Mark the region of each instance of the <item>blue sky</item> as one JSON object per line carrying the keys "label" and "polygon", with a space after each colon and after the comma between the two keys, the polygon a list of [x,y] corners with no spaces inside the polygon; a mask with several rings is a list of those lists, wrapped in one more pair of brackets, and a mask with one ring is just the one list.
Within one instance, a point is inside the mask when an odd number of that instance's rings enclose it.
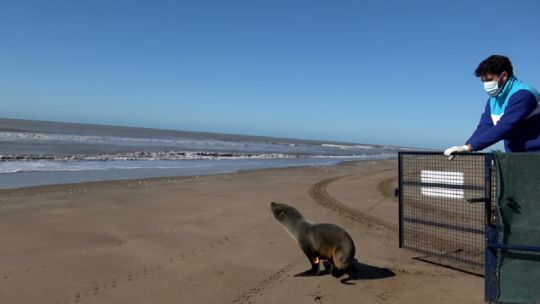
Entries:
{"label": "blue sky", "polygon": [[532,1],[266,1],[29,1],[0,1],[0,117],[78,122],[259,135],[434,148],[442,148],[463,143],[473,132],[488,97],[473,72],[480,61],[492,54],[505,54],[511,58],[518,78],[540,89],[540,2]]}

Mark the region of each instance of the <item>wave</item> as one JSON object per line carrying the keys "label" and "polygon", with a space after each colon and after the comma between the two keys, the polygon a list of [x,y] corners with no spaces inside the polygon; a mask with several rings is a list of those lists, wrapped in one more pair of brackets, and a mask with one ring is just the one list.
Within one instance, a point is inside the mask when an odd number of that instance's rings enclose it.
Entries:
{"label": "wave", "polygon": [[336,148],[344,150],[348,150],[361,149],[359,150],[368,149],[373,149],[377,148],[375,146],[367,145],[347,145],[329,144],[321,144],[321,146],[331,148]]}
{"label": "wave", "polygon": [[141,160],[145,161],[160,160],[208,160],[231,159],[271,159],[298,158],[303,157],[299,155],[280,153],[242,153],[220,152],[211,152],[173,151],[160,151],[154,152],[140,151],[130,152],[111,154],[89,155],[4,155],[0,155],[0,162],[27,161],[56,161],[60,162],[79,161],[122,161]]}
{"label": "wave", "polygon": [[310,158],[314,158],[335,159],[386,159],[393,158],[397,157],[397,153],[387,152],[385,153],[374,153],[366,154],[344,155],[338,155],[330,156],[322,155],[310,156]]}
{"label": "wave", "polygon": [[179,146],[187,146],[192,147],[196,146],[203,147],[221,146],[235,148],[244,148],[251,145],[266,145],[270,146],[277,145],[283,145],[278,143],[257,143],[246,141],[229,141],[214,139],[178,138],[162,138],[140,137],[101,136],[95,135],[62,134],[46,133],[20,132],[12,132],[0,131],[0,141],[17,142],[25,141],[36,142],[58,142],[104,144],[116,144],[132,146],[137,145]]}
{"label": "wave", "polygon": [[331,156],[318,155],[314,156],[284,154],[280,153],[260,154],[232,153],[186,152],[144,152],[124,153],[87,156],[62,156],[40,155],[0,155],[0,174],[23,172],[33,172],[84,171],[99,171],[111,169],[123,170],[142,169],[180,169],[210,166],[218,162],[225,166],[236,165],[225,161],[247,161],[260,162],[265,161],[280,162],[300,162],[304,164],[325,162],[334,160],[338,162],[350,160],[385,159],[397,157],[395,153],[381,153],[344,156],[335,155]]}
{"label": "wave", "polygon": [[[287,141],[281,142],[273,140],[267,141],[255,141],[239,139],[235,140],[230,140],[188,137],[177,138],[157,137],[125,137],[110,135],[88,135],[24,132],[0,131],[0,154],[18,153],[15,155],[0,155],[0,161],[45,160],[71,161],[84,160],[152,160],[168,159],[172,160],[193,159],[270,158],[301,157],[322,155],[330,157],[336,156],[355,157],[356,154],[394,152],[399,149],[393,147],[383,147],[375,145],[356,144],[310,143],[295,143]],[[49,155],[37,155],[33,147],[37,147],[43,153],[52,153]],[[102,155],[93,155],[95,151],[101,151]],[[82,151],[89,151],[84,155],[77,155]],[[115,151],[126,151],[119,154]]]}
{"label": "wave", "polygon": [[136,151],[134,152],[128,152],[112,154],[86,155],[0,155],[0,163],[5,162],[44,161],[66,162],[87,161],[143,161],[166,160],[209,160],[232,159],[279,159],[302,158],[334,158],[338,159],[359,158],[389,158],[394,157],[398,154],[394,152],[368,153],[345,155],[314,155],[298,154],[276,153],[253,153],[231,152],[180,151]]}
{"label": "wave", "polygon": [[65,171],[69,172],[80,171],[88,171],[121,170],[146,169],[154,170],[155,169],[169,169],[202,168],[211,166],[216,161],[210,160],[202,160],[184,161],[186,160],[163,160],[147,161],[143,160],[101,161],[84,160],[80,161],[63,161],[41,160],[31,160],[7,162],[0,163],[0,174],[23,172],[52,172]]}

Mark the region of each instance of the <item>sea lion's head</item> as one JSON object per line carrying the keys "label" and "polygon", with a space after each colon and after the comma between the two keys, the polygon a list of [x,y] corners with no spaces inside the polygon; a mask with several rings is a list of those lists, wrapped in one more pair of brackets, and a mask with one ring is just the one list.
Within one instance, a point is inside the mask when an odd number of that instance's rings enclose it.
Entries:
{"label": "sea lion's head", "polygon": [[295,219],[299,220],[304,218],[303,217],[299,211],[293,207],[286,204],[281,203],[271,202],[271,210],[274,216],[278,221],[283,222],[287,220],[291,220]]}

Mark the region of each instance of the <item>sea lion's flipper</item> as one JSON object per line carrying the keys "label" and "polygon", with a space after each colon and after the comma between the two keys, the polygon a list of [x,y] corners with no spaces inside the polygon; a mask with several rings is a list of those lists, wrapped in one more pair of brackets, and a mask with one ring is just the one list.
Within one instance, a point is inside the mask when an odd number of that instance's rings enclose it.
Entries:
{"label": "sea lion's flipper", "polygon": [[306,252],[306,257],[307,255],[311,265],[311,269],[305,271],[297,274],[296,273],[295,277],[316,276],[320,275],[320,263],[314,261],[319,261],[318,259],[316,260],[316,257],[311,256],[313,255],[308,255]]}
{"label": "sea lion's flipper", "polygon": [[337,278],[338,278],[342,277],[346,272],[347,274],[348,269],[339,269],[335,264],[333,260],[327,260],[324,262],[325,270],[326,270],[333,276]]}
{"label": "sea lion's flipper", "polygon": [[332,276],[335,276],[333,277],[339,278],[343,276],[346,272],[346,270],[340,270],[335,267],[334,267],[331,272]]}
{"label": "sea lion's flipper", "polygon": [[355,277],[350,274],[348,274],[348,277],[341,279],[340,282],[345,285],[356,285],[355,283],[351,282],[349,282],[355,280]]}

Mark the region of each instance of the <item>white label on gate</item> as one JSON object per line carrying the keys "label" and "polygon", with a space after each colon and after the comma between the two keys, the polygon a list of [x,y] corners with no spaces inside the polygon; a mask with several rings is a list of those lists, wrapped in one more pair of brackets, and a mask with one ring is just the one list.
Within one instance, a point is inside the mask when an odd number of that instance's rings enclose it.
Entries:
{"label": "white label on gate", "polygon": [[451,198],[460,199],[464,198],[464,189],[459,189],[445,188],[440,186],[445,185],[464,185],[464,180],[463,173],[461,172],[431,171],[433,170],[421,170],[421,183],[427,183],[440,184],[436,187],[421,187],[421,195],[440,197],[444,197]]}

